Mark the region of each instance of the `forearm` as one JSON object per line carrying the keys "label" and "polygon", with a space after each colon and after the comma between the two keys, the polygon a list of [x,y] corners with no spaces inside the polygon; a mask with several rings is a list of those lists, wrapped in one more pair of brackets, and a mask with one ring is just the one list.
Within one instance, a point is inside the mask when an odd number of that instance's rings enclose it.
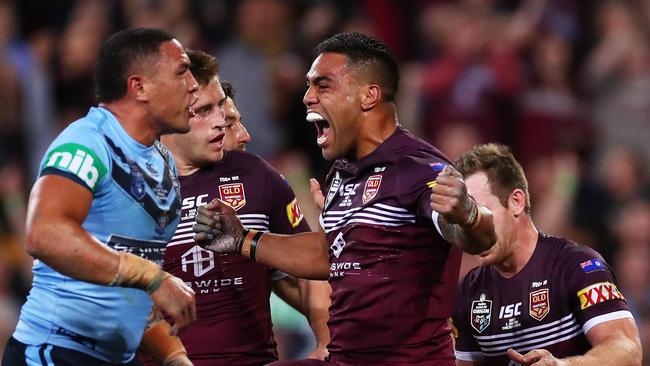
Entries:
{"label": "forearm", "polygon": [[491,211],[485,207],[477,204],[477,208],[479,213],[479,220],[474,227],[470,226],[465,226],[458,224],[451,224],[447,222],[440,216],[439,223],[444,236],[448,240],[459,247],[462,251],[475,255],[489,249],[496,241],[496,235],[493,223],[493,217]]}
{"label": "forearm", "polygon": [[329,312],[331,288],[328,282],[324,281],[303,280],[299,280],[299,284],[302,302],[302,306],[304,313],[308,320],[317,342],[317,348],[325,348],[330,340],[327,322],[329,318]]}
{"label": "forearm", "polygon": [[54,217],[35,214],[30,219],[27,225],[26,249],[30,255],[40,260],[60,273],[73,278],[93,283],[106,285],[112,282],[118,270],[120,260],[118,253],[103,245],[82,228],[78,223],[64,217]]}
{"label": "forearm", "polygon": [[277,280],[273,282],[273,292],[285,302],[298,311],[304,314],[299,286],[298,281],[295,277],[290,275],[286,275],[283,279]]}
{"label": "forearm", "polygon": [[323,280],[329,278],[329,261],[327,252],[323,244],[323,235],[318,232],[311,232],[292,235],[284,235],[267,233],[262,236],[257,246],[255,260],[299,278],[314,279],[318,279]]}
{"label": "forearm", "polygon": [[610,366],[640,366],[642,358],[641,344],[626,337],[616,337],[618,338],[608,340],[600,344],[593,348],[585,354],[580,356],[575,356],[563,359],[567,366],[585,366],[589,365]]}

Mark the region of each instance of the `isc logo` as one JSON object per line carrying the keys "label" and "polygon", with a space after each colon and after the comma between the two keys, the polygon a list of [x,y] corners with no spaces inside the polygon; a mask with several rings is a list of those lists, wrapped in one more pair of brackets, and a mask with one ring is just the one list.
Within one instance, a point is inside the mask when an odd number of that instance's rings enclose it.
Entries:
{"label": "isc logo", "polygon": [[208,203],[205,199],[208,197],[208,194],[201,194],[203,195],[187,197],[182,200],[182,209],[186,210],[189,209],[205,205]]}
{"label": "isc logo", "polygon": [[506,319],[511,318],[515,316],[521,315],[520,307],[522,304],[522,302],[518,302],[518,303],[506,305],[507,306],[501,306],[499,315],[499,319]]}
{"label": "isc logo", "polygon": [[75,144],[64,144],[51,151],[43,168],[52,167],[58,167],[66,170],[74,174],[89,186],[93,191],[97,183],[106,173],[106,169],[94,153],[89,149],[81,145]]}

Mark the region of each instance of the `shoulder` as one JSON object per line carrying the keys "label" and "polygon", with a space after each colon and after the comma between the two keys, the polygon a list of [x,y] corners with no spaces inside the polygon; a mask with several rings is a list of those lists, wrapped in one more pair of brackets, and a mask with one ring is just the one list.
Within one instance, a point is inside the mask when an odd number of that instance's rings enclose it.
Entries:
{"label": "shoulder", "polygon": [[413,135],[408,131],[401,129],[397,140],[398,146],[394,154],[395,158],[394,163],[402,174],[430,175],[435,174],[441,170],[443,165],[451,164],[450,160],[439,150],[425,141]]}
{"label": "shoulder", "polygon": [[270,164],[259,156],[245,151],[234,150],[226,152],[223,161],[223,163],[234,167],[241,172],[251,179],[256,180],[267,185],[273,182],[286,182],[283,176]]}
{"label": "shoulder", "polygon": [[568,239],[546,234],[540,234],[539,245],[544,245],[548,256],[548,262],[554,264],[557,269],[574,270],[579,269],[588,273],[591,270],[606,269],[607,265],[602,256],[595,250],[587,246],[579,244]]}

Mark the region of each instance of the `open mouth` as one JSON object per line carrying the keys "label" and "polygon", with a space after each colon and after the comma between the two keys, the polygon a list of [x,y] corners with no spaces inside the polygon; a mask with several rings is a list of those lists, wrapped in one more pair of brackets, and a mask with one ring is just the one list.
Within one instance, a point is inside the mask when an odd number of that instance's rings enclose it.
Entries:
{"label": "open mouth", "polygon": [[306,120],[315,124],[317,131],[317,145],[321,146],[326,143],[330,135],[330,125],[328,121],[321,115],[315,112],[309,112],[307,115]]}
{"label": "open mouth", "polygon": [[187,109],[190,117],[194,117],[196,114],[193,108],[189,106],[188,105]]}
{"label": "open mouth", "polygon": [[213,146],[216,150],[220,150],[223,148],[224,142],[225,133],[222,132],[222,133],[217,134],[215,137],[210,140],[209,139],[209,144]]}

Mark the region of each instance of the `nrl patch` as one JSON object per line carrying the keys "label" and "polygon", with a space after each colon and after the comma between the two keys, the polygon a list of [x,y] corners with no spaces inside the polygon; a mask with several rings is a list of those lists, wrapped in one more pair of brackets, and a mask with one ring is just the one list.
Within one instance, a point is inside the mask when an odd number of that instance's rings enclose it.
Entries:
{"label": "nrl patch", "polygon": [[540,322],[548,314],[550,310],[549,293],[549,289],[545,288],[529,293],[529,315]]}
{"label": "nrl patch", "polygon": [[220,199],[225,202],[230,206],[236,211],[242,208],[246,204],[246,200],[244,187],[243,183],[232,183],[232,184],[219,185],[219,191]]}
{"label": "nrl patch", "polygon": [[363,204],[365,204],[373,199],[377,194],[379,190],[381,183],[382,179],[382,175],[371,175],[366,182],[362,196],[362,200]]}
{"label": "nrl patch", "polygon": [[304,216],[296,198],[294,198],[286,207],[287,217],[290,223],[293,228],[297,227],[300,223],[303,220]]}
{"label": "nrl patch", "polygon": [[480,333],[488,327],[490,323],[492,304],[492,300],[487,300],[485,294],[481,294],[479,300],[475,301],[472,301],[470,312],[471,318],[471,325],[476,331]]}

